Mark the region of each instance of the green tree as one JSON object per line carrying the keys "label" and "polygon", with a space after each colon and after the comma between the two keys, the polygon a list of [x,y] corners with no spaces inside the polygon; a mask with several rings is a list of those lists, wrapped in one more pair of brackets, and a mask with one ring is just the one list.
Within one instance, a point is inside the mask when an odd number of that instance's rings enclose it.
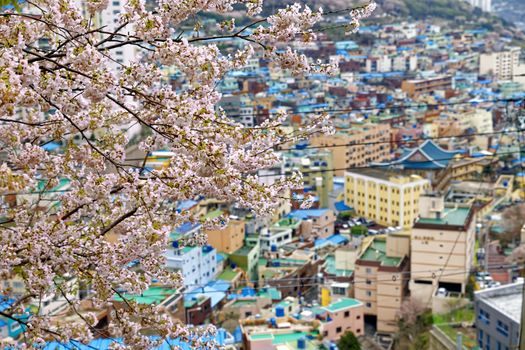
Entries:
{"label": "green tree", "polygon": [[353,226],[351,229],[351,234],[355,236],[358,235],[366,235],[366,234],[368,231],[367,227],[362,225],[356,225],[358,226]]}
{"label": "green tree", "polygon": [[338,343],[338,346],[339,350],[361,350],[361,346],[357,338],[352,331],[348,331],[344,333],[344,334],[340,339]]}

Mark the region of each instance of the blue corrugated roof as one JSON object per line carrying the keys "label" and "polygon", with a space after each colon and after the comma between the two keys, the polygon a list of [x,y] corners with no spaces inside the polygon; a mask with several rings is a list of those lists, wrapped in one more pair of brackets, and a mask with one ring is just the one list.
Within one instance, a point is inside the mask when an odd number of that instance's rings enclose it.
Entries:
{"label": "blue corrugated roof", "polygon": [[42,146],[43,149],[50,152],[50,151],[54,151],[61,147],[60,143],[54,142],[49,142]]}
{"label": "blue corrugated roof", "polygon": [[345,244],[349,241],[348,238],[345,237],[339,234],[335,234],[327,238],[327,241],[331,242],[337,245],[340,245]]}
{"label": "blue corrugated roof", "polygon": [[176,228],[175,231],[176,234],[185,234],[201,226],[201,224],[187,222]]}
{"label": "blue corrugated roof", "polygon": [[231,287],[231,283],[227,281],[219,279],[219,280],[214,281],[210,281],[207,285],[208,286],[222,292],[227,292]]}
{"label": "blue corrugated roof", "polygon": [[[48,342],[42,350],[69,350],[73,349],[84,350],[90,350],[94,348],[98,350],[109,350],[111,345],[115,343],[123,344],[121,337],[116,339],[96,339],[90,342],[88,346],[75,341],[65,345],[56,341]],[[159,346],[154,348],[156,350],[171,350],[174,348],[179,348],[183,350],[188,350],[193,349],[191,345],[185,341],[182,341],[178,339],[168,339]],[[215,337],[215,339],[220,345],[224,345],[226,335],[224,330],[221,328]],[[152,337],[152,339],[159,339],[156,337]]]}
{"label": "blue corrugated roof", "polygon": [[179,203],[176,209],[178,212],[189,209],[198,204],[198,202],[193,200],[187,200],[179,202]]}
{"label": "blue corrugated roof", "polygon": [[334,205],[336,210],[339,211],[339,212],[352,210],[352,208],[348,206],[343,202],[345,201],[338,201],[340,202],[335,202],[335,204]]}
{"label": "blue corrugated roof", "polygon": [[288,217],[290,217],[302,220],[307,219],[310,217],[318,217],[323,215],[327,213],[328,209],[327,208],[324,208],[320,209],[309,209],[295,210],[288,214]]}
{"label": "blue corrugated roof", "polygon": [[220,291],[214,288],[207,286],[201,287],[196,288],[185,295],[184,299],[187,301],[191,301],[199,295],[203,295],[211,299],[211,304],[212,308],[216,306],[221,301],[226,298],[226,293]]}
{"label": "blue corrugated roof", "polygon": [[14,299],[9,298],[0,295],[0,312],[5,310],[9,308],[14,304],[16,300]]}

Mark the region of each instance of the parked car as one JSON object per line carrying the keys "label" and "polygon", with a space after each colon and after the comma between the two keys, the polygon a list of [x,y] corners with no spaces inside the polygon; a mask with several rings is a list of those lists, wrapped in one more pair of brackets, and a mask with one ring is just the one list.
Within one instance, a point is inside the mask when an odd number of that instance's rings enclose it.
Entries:
{"label": "parked car", "polygon": [[446,297],[447,295],[447,290],[445,288],[441,287],[442,288],[438,288],[436,295],[442,297]]}
{"label": "parked car", "polygon": [[496,281],[497,282],[491,281],[493,282],[489,282],[487,285],[487,288],[493,288],[501,286],[501,283]]}

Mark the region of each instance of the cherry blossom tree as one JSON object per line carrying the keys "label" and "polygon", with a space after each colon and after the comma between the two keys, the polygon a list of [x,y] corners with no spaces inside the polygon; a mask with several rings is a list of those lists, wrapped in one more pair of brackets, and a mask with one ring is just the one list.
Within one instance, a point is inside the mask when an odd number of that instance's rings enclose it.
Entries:
{"label": "cherry blossom tree", "polygon": [[[127,307],[116,309],[110,301],[122,292],[141,294],[153,281],[179,286],[183,276],[163,269],[169,233],[183,222],[201,220],[188,213],[174,210],[174,203],[200,196],[234,202],[261,215],[271,213],[280,197],[301,180],[300,174],[280,179],[270,185],[262,185],[255,174],[257,170],[275,165],[280,160],[274,150],[275,145],[293,142],[317,132],[330,132],[329,116],[323,114],[311,117],[301,128],[287,133],[281,127],[288,115],[280,114],[255,127],[246,128],[230,119],[217,105],[221,97],[216,85],[229,70],[242,68],[250,57],[261,55],[295,74],[318,72],[332,74],[337,68],[332,63],[311,61],[287,43],[316,40],[315,28],[324,17],[323,11],[299,5],[288,6],[267,18],[256,17],[262,8],[262,0],[159,0],[152,10],[141,0],[128,0],[113,27],[99,25],[98,17],[108,6],[109,0],[32,0],[0,11],[0,148],[5,156],[0,165],[0,278],[5,279],[15,275],[23,279],[27,292],[12,307],[1,312],[1,316],[17,320],[25,326],[25,348],[36,347],[47,339],[87,342],[98,336],[93,315],[81,315],[83,324],[52,324],[48,315],[32,314],[24,322],[21,317],[29,303],[37,303],[46,294],[64,295],[73,311],[77,312],[79,301],[68,298],[79,286],[90,286],[87,297],[96,307],[111,309],[110,335],[124,340],[116,346],[147,350],[168,338],[193,339],[195,346],[214,346],[168,316],[155,306],[145,306],[126,301]],[[220,24],[220,32],[209,37],[180,30],[181,26],[205,11],[226,14],[242,4],[254,23],[237,29],[233,18]],[[144,136],[137,145],[144,154],[160,149],[171,151],[173,155],[167,166],[159,170],[152,170],[128,161],[126,151],[130,144],[126,130],[139,126]],[[358,28],[360,19],[369,16],[376,6],[373,2],[347,11],[350,19],[347,28],[350,33]],[[174,67],[184,75],[184,89],[174,90],[163,78],[165,67]],[[62,178],[69,181],[69,190],[52,194],[57,205],[41,206]],[[213,39],[245,42],[232,53],[222,53]],[[118,62],[115,52],[133,46],[137,55],[128,63]],[[49,153],[43,146],[59,141],[63,146],[63,152]],[[158,338],[147,337],[144,329],[153,329]],[[79,282],[73,286],[63,282],[74,276]],[[196,236],[192,243],[205,244],[203,236]],[[140,269],[127,268],[131,262],[139,262]],[[201,332],[211,335],[215,329],[211,327]],[[0,294],[9,295],[10,291],[0,287]],[[118,240],[107,240],[109,234],[117,235]],[[215,226],[219,222],[204,222]]]}

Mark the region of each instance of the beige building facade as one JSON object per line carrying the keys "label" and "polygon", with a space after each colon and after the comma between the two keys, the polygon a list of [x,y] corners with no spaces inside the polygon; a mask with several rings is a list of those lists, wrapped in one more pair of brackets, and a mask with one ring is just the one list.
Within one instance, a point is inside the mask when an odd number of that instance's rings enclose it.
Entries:
{"label": "beige building facade", "polygon": [[499,52],[484,53],[480,55],[479,74],[491,74],[499,80],[513,80],[514,76],[519,65],[519,57],[522,50],[518,47],[513,47],[506,50],[498,51]]}
{"label": "beige building facade", "polygon": [[338,169],[333,173],[337,176],[344,176],[345,169],[352,167],[361,166],[375,162],[381,162],[390,160],[390,148],[391,128],[389,124],[357,124],[345,129],[339,129],[337,133],[333,135],[319,135],[311,139],[311,145],[315,147],[320,147],[327,146],[329,150],[333,152],[333,160],[334,168]]}
{"label": "beige building facade", "polygon": [[411,238],[411,277],[410,288],[412,296],[427,299],[431,297],[438,288],[445,288],[448,292],[465,294],[468,281],[469,272],[473,265],[475,238],[475,210],[468,205],[452,204],[446,204],[441,196],[428,195],[420,197],[420,218],[413,227]]}
{"label": "beige building facade", "polygon": [[381,334],[391,334],[398,331],[398,316],[401,305],[408,292],[409,250],[409,236],[405,234],[392,234],[387,237],[377,236],[365,244],[362,252],[355,264],[354,279],[355,298],[363,302],[365,315],[376,316],[376,322],[377,332]]}

